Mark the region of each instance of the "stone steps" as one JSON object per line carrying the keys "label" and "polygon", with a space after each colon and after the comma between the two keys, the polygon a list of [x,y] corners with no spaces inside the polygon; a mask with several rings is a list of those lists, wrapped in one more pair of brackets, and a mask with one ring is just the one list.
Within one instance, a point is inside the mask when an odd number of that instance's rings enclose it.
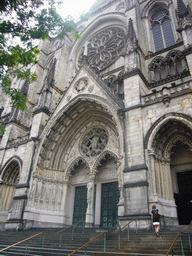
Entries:
{"label": "stone steps", "polygon": [[[186,231],[187,227],[175,227],[165,228],[161,230],[160,237],[156,237],[153,230],[139,230],[137,234],[132,230],[130,230],[130,241],[127,241],[127,231],[121,232],[121,243],[120,250],[118,250],[118,236],[107,235],[106,248],[106,253],[104,253],[104,238],[102,237],[87,247],[86,250],[87,255],[124,255],[140,255],[144,256],[155,255],[165,255],[177,234],[179,230]],[[9,256],[14,255],[24,255],[33,256],[37,255],[48,256],[53,256],[67,255],[95,237],[104,230],[94,229],[90,229],[86,228],[83,235],[80,229],[75,230],[72,241],[72,236],[71,231],[67,230],[62,236],[61,245],[60,242],[60,234],[54,235],[46,234],[45,237],[43,248],[42,247],[43,235],[33,238],[29,243],[27,249],[27,253],[25,253],[27,243],[20,244],[9,250]],[[0,250],[6,247],[42,231],[57,232],[58,229],[41,230],[39,229],[30,230],[15,232],[17,231],[8,231],[0,232]],[[190,252],[187,237],[183,235],[183,242],[186,256],[192,255],[192,252]],[[174,247],[174,255],[182,255],[181,250],[180,240],[178,240]],[[75,254],[73,255],[84,255],[85,249],[83,249]],[[0,255],[6,255],[6,251],[5,253],[0,253]],[[191,236],[191,242],[192,240],[192,234]]]}

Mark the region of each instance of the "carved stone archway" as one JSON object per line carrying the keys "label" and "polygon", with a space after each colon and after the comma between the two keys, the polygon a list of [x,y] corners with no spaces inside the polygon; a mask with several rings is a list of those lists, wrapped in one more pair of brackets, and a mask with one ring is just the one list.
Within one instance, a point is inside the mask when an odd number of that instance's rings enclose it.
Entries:
{"label": "carved stone archway", "polygon": [[171,217],[176,220],[177,218],[176,206],[175,203],[174,196],[176,184],[175,173],[172,168],[173,160],[172,162],[172,157],[179,149],[178,145],[185,145],[192,154],[192,124],[191,119],[187,117],[176,113],[172,114],[171,113],[166,115],[156,122],[146,137],[148,137],[148,144],[146,145],[148,150],[149,168],[149,200],[151,204],[157,203],[163,214],[167,217]]}
{"label": "carved stone archway", "polygon": [[20,171],[21,163],[18,159],[14,157],[7,162],[3,168],[2,175],[1,173],[0,190],[0,209],[3,213],[4,212],[8,213],[11,208],[13,198],[15,194],[16,187],[18,183],[19,179],[19,175]]}

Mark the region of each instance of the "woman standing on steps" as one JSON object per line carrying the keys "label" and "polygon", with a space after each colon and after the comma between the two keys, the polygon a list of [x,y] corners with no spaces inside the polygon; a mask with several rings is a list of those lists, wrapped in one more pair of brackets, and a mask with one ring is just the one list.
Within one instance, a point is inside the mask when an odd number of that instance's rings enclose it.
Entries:
{"label": "woman standing on steps", "polygon": [[159,211],[156,207],[156,205],[153,205],[152,208],[151,215],[151,219],[153,223],[153,226],[155,226],[155,230],[156,236],[159,236],[160,223],[160,219],[161,215],[160,216]]}

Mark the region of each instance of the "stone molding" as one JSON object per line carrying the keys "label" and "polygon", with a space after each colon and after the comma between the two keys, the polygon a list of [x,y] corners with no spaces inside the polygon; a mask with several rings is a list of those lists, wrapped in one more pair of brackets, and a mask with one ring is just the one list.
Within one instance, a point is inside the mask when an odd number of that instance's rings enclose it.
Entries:
{"label": "stone molding", "polygon": [[142,105],[145,106],[157,103],[163,101],[166,96],[170,98],[170,99],[186,94],[191,93],[192,81],[187,82],[176,85],[175,83],[171,83],[171,85],[166,86],[162,88],[159,90],[154,89],[153,91],[154,92],[147,95],[143,96],[142,97],[143,101]]}
{"label": "stone molding", "polygon": [[127,188],[140,187],[149,186],[149,183],[146,181],[140,181],[140,182],[126,183],[122,186],[125,188]]}
{"label": "stone molding", "polygon": [[140,164],[142,165],[137,165],[130,167],[126,167],[123,171],[124,173],[128,172],[139,171],[144,169],[147,170],[148,168],[146,164]]}

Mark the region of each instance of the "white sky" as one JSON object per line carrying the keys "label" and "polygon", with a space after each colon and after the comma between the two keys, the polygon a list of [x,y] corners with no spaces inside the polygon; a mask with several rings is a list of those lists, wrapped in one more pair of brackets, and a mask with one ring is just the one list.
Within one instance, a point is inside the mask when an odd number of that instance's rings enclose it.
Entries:
{"label": "white sky", "polygon": [[89,10],[92,6],[96,0],[63,0],[63,3],[60,10],[58,10],[59,13],[63,19],[70,15],[71,15],[74,20],[78,20],[79,16],[83,13],[85,13],[89,11]]}

